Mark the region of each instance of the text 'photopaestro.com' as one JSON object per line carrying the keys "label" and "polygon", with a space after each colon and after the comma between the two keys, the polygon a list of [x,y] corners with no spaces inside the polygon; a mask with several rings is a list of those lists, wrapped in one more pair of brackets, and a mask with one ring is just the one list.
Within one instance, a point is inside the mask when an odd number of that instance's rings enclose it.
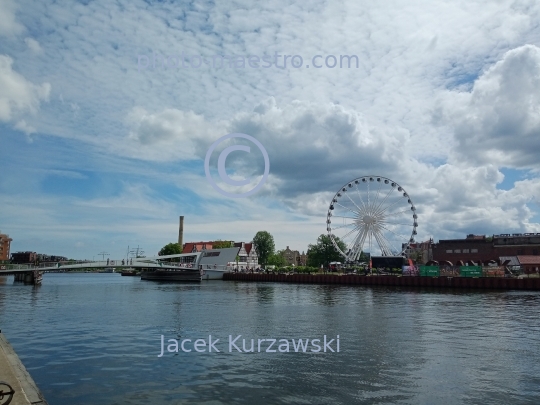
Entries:
{"label": "text 'photopaestro.com'", "polygon": [[324,68],[329,69],[339,68],[354,69],[359,68],[359,59],[357,55],[316,55],[308,58],[304,58],[300,55],[283,54],[276,52],[272,55],[266,55],[262,56],[254,55],[215,55],[211,56],[191,55],[182,52],[178,54],[168,55],[152,52],[152,55],[140,54],[137,55],[137,61],[138,71],[153,70],[194,69],[204,68],[221,69],[268,69],[272,68],[285,69],[299,69],[303,68],[320,69]]}

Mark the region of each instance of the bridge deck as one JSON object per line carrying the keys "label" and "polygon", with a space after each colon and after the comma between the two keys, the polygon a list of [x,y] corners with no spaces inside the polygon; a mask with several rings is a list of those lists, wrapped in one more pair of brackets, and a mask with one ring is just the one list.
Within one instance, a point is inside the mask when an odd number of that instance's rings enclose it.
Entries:
{"label": "bridge deck", "polygon": [[8,274],[22,273],[36,270],[44,272],[47,272],[63,270],[84,269],[103,269],[107,268],[124,269],[157,269],[168,270],[166,269],[175,270],[196,270],[196,268],[188,268],[170,264],[160,263],[145,263],[139,262],[128,265],[127,264],[121,265],[110,265],[99,263],[82,263],[78,264],[43,267],[37,266],[21,266],[17,267],[9,266],[12,268],[0,269],[0,275],[3,274],[10,275]]}

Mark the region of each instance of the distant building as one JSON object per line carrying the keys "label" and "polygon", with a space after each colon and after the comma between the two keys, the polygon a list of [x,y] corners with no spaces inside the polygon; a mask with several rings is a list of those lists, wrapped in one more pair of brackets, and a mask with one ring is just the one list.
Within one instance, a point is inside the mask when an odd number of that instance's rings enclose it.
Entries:
{"label": "distant building", "polygon": [[300,266],[305,266],[307,262],[307,256],[303,251],[301,254],[296,250],[291,250],[288,245],[284,251],[283,250],[283,255],[288,266],[293,266],[291,265]]}
{"label": "distant building", "polygon": [[63,256],[50,255],[42,254],[37,254],[37,259],[38,263],[45,263],[49,262],[54,263],[66,261],[68,261],[68,258]]}
{"label": "distant building", "polygon": [[[416,243],[410,243],[405,252],[406,258],[414,260],[418,264],[424,264],[429,261],[433,260],[433,238],[428,241]],[[402,249],[406,248],[406,244],[402,244]]]}
{"label": "distant building", "polygon": [[14,264],[25,264],[46,263],[54,263],[68,261],[68,257],[61,256],[41,254],[34,252],[27,251],[25,252],[18,252],[11,254],[11,262]]}
{"label": "distant building", "polygon": [[522,269],[524,273],[528,274],[533,273],[539,273],[540,265],[540,256],[520,255],[522,256],[517,256],[517,258]]}
{"label": "distant building", "polygon": [[14,264],[32,264],[36,262],[38,257],[36,252],[33,252],[27,251],[25,252],[20,252],[12,253],[11,256],[11,262]]}
{"label": "distant building", "polygon": [[10,242],[13,240],[6,234],[1,234],[0,232],[0,261],[6,261],[10,260]]}
{"label": "distant building", "polygon": [[484,263],[490,261],[500,261],[499,257],[506,256],[526,256],[524,255],[536,256],[540,256],[540,233],[525,233],[523,234],[507,234],[493,235],[491,238],[484,235],[476,235],[470,234],[464,239],[460,239],[440,240],[432,245],[433,256],[433,260],[440,262],[447,261],[456,264],[461,261],[465,263],[467,262]]}
{"label": "distant building", "polygon": [[239,247],[240,249],[238,254],[239,258],[239,262],[246,263],[246,266],[251,268],[258,266],[258,256],[255,247],[253,243],[238,242],[234,243],[234,247]]}
{"label": "distant building", "polygon": [[189,242],[184,244],[183,247],[182,253],[195,253],[200,252],[204,250],[212,249],[212,246],[214,242],[212,241],[205,242],[201,241],[202,242]]}

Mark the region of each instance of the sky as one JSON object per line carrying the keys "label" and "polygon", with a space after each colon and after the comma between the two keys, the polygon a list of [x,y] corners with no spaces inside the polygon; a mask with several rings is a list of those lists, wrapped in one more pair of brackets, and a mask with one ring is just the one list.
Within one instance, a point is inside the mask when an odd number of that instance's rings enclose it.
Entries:
{"label": "sky", "polygon": [[[258,230],[272,233],[277,247],[303,251],[326,231],[326,215],[333,197],[345,183],[362,176],[379,175],[399,183],[413,200],[418,216],[417,240],[461,238],[468,234],[540,232],[540,3],[534,0],[508,0],[312,1],[303,3],[275,0],[265,2],[241,1],[52,1],[0,0],[0,230],[13,238],[11,252],[27,250],[79,259],[97,259],[100,252],[108,252],[111,258],[124,257],[128,248],[139,246],[150,256],[177,239],[179,215],[185,215],[184,242],[221,239],[250,242]],[[231,132],[251,135],[263,145],[269,156],[269,176],[258,192],[245,198],[232,198],[218,193],[206,178],[204,164],[207,151],[214,142]],[[232,152],[224,163],[229,177],[252,181],[244,187],[222,185],[227,191],[244,191],[261,181],[265,166],[263,154],[251,145],[251,153]],[[218,154],[226,147],[248,141],[222,142],[210,159],[210,176],[218,182]],[[271,67],[263,67],[262,58],[273,61]],[[345,62],[355,54],[350,66]]]}

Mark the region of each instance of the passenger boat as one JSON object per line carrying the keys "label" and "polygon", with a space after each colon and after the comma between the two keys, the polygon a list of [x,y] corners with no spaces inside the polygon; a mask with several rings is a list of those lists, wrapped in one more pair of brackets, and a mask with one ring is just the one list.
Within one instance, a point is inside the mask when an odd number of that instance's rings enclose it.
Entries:
{"label": "passenger boat", "polygon": [[116,269],[111,267],[107,267],[102,270],[98,272],[102,273],[115,273],[115,271]]}
{"label": "passenger boat", "polygon": [[198,282],[201,281],[201,275],[199,271],[195,269],[180,268],[176,269],[160,269],[145,271],[141,272],[141,280],[164,281],[194,281]]}
{"label": "passenger boat", "polygon": [[[141,267],[142,263],[148,263],[149,267],[143,270],[141,274],[141,280],[166,281],[194,281],[223,279],[223,274],[230,270],[227,266],[228,263],[234,261],[240,249],[239,247],[214,249],[205,250],[201,252],[152,257],[154,258],[135,259],[137,267]],[[177,259],[180,262],[168,262],[165,260]]]}
{"label": "passenger boat", "polygon": [[128,268],[121,271],[121,276],[138,276],[139,274],[135,269],[131,268]]}

